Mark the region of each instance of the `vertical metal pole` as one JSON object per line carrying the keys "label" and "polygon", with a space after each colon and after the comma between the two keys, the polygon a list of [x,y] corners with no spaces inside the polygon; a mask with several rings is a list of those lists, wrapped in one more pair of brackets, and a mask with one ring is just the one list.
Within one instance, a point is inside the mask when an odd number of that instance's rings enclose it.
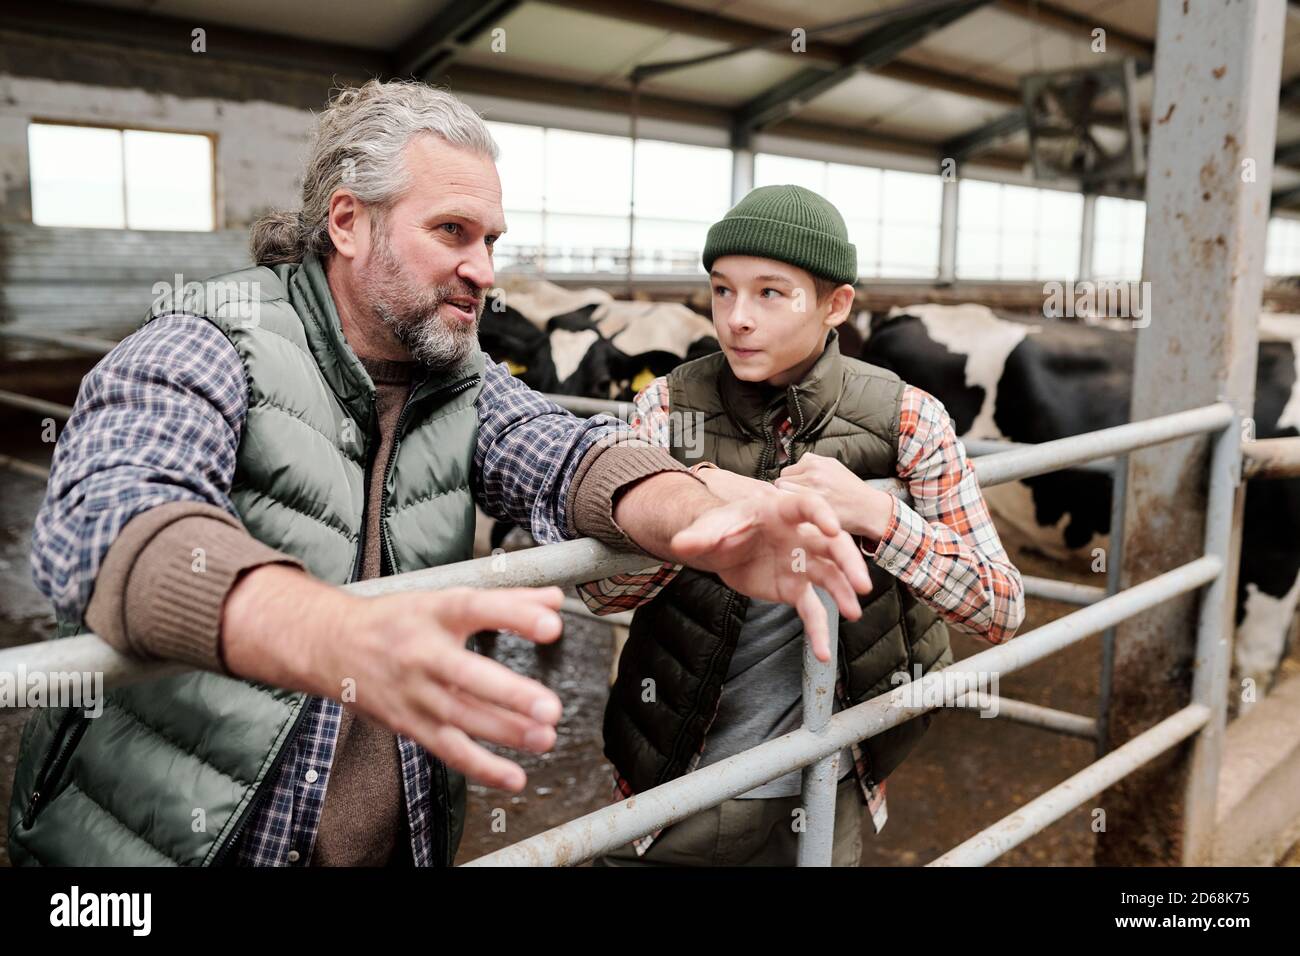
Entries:
{"label": "vertical metal pole", "polygon": [[1086,193],[1083,198],[1083,202],[1080,237],[1080,248],[1077,278],[1082,281],[1092,280],[1093,270],[1093,253],[1095,242],[1095,227],[1097,195],[1093,193]]}
{"label": "vertical metal pole", "polygon": [[942,283],[953,283],[956,278],[956,262],[959,196],[959,181],[955,178],[943,178],[942,183],[941,206],[941,219],[939,235],[939,260],[938,281]]}
{"label": "vertical metal pole", "polygon": [[1230,650],[1229,632],[1235,620],[1234,606],[1240,539],[1233,526],[1241,527],[1241,431],[1238,419],[1216,436],[1211,454],[1204,551],[1224,561],[1224,571],[1201,592],[1191,701],[1209,707],[1212,716],[1194,740],[1186,793],[1182,862],[1186,865],[1211,865],[1223,734],[1226,719]]}
{"label": "vertical metal pole", "polygon": [[[1125,503],[1127,485],[1128,455],[1117,457],[1112,482],[1112,500],[1109,543],[1107,559],[1107,595],[1115,595],[1120,589],[1123,564],[1123,551]],[[1103,632],[1101,643],[1102,653],[1099,700],[1097,718],[1096,756],[1100,760],[1109,750],[1109,715],[1111,699],[1116,628],[1112,627]]]}
{"label": "vertical metal pole", "polygon": [[733,206],[737,203],[754,188],[755,168],[755,154],[753,148],[738,141],[733,144],[733,155],[731,189],[731,202]]}
{"label": "vertical metal pole", "polygon": [[[804,768],[802,772],[802,807],[804,811],[804,827],[798,837],[797,866],[831,867],[835,824],[835,811],[840,751],[836,752]],[[830,660],[823,663],[816,659],[808,642],[804,641],[802,686],[803,714],[803,728],[815,732],[822,731],[832,715],[837,672],[838,634],[838,608],[827,593],[818,588],[818,595],[827,609],[830,632]]]}
{"label": "vertical metal pole", "polygon": [[636,154],[638,138],[639,100],[639,81],[634,79],[631,92],[630,136],[631,146],[630,184],[628,222],[628,245],[626,270],[627,296],[629,300],[635,298],[634,275],[635,231]]}
{"label": "vertical metal pole", "polygon": [[[1266,230],[1269,211],[1286,6],[1283,0],[1219,0],[1210,4],[1163,0],[1159,3],[1150,148],[1146,181],[1147,217],[1140,319],[1133,378],[1131,418],[1142,419],[1212,402],[1228,402],[1244,417],[1253,409]],[[1105,791],[1095,805],[1105,812],[1105,829],[1097,835],[1097,866],[1173,865],[1201,861],[1208,855],[1217,772],[1217,733],[1211,729],[1203,742],[1175,748]],[[1201,649],[1196,642],[1206,611],[1227,621],[1229,599],[1206,609],[1204,599],[1190,594],[1158,606],[1117,627],[1108,732],[1114,749],[1187,704],[1195,691],[1216,694],[1213,662],[1192,676]],[[1205,480],[1214,442],[1197,437],[1130,454],[1121,575],[1126,588],[1202,554],[1215,520]],[[1235,558],[1226,570],[1225,595],[1235,595]],[[1228,554],[1239,548],[1240,520],[1229,530]]]}

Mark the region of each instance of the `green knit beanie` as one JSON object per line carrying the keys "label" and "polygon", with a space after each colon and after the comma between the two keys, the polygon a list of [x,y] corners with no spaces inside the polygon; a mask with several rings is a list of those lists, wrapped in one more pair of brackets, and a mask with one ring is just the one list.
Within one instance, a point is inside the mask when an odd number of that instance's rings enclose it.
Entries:
{"label": "green knit beanie", "polygon": [[857,279],[856,247],[850,243],[843,218],[830,202],[808,189],[794,185],[774,185],[754,189],[708,230],[702,258],[705,271],[710,271],[715,260],[725,255],[745,255],[771,259],[797,266],[815,275],[840,283],[854,284]]}

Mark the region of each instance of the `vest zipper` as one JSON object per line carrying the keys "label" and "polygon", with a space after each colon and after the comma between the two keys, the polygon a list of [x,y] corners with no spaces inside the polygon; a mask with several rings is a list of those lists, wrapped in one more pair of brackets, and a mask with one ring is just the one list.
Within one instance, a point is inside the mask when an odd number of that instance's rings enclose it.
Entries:
{"label": "vest zipper", "polygon": [[210,866],[220,866],[229,855],[238,839],[245,824],[255,809],[260,806],[269,792],[269,784],[276,779],[283,763],[291,749],[292,743],[305,719],[310,702],[305,698],[286,739],[263,778],[260,789],[242,810],[224,843],[213,856]]}
{"label": "vest zipper", "polygon": [[82,715],[81,723],[72,729],[70,736],[63,740],[77,717],[76,709],[70,709],[60,722],[53,742],[34,784],[32,793],[22,819],[22,827],[29,830],[46,798],[47,788],[61,776],[74,750],[88,726],[89,718]]}
{"label": "vest zipper", "polygon": [[[688,734],[687,727],[700,710],[702,695],[697,695],[696,700],[683,723],[683,731],[678,734],[668,761],[655,785],[664,783],[668,779],[667,774],[680,758],[680,752]],[[702,684],[706,684],[716,668],[718,658],[729,641],[720,641],[711,656],[701,679]],[[724,608],[724,627],[730,626],[732,610],[737,594],[733,589],[728,588],[727,602]],[[716,719],[716,709],[713,717],[703,731],[706,736],[713,719]]]}

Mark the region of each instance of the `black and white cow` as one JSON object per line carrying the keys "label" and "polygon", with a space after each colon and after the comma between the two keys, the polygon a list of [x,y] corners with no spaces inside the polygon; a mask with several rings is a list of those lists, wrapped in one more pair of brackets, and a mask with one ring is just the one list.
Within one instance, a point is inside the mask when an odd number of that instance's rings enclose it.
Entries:
{"label": "black and white cow", "polygon": [[[541,280],[516,280],[489,297],[480,322],[479,341],[484,351],[497,361],[506,362],[513,373],[532,388],[547,393],[629,402],[647,382],[686,361],[719,350],[711,322],[682,304],[617,300],[599,289],[569,290]],[[531,537],[502,522],[490,523],[480,515],[479,555],[503,546],[509,549],[531,545]]]}
{"label": "black and white cow", "polygon": [[[1128,420],[1136,338],[1131,331],[1089,325],[1021,321],[1000,317],[982,305],[924,305],[898,309],[870,324],[860,358],[890,368],[943,401],[961,438],[1037,443],[1120,424]],[[1247,488],[1233,664],[1239,677],[1252,679],[1261,694],[1266,691],[1290,642],[1300,590],[1300,479],[1250,481]],[[1000,527],[1011,527],[1040,550],[1054,556],[1088,555],[1103,543],[1110,527],[1110,478],[1101,474],[1076,470],[1054,473],[985,490]],[[1265,315],[1261,320],[1255,420],[1255,438],[1296,436],[1300,427],[1300,391],[1296,387],[1300,358],[1300,316]]]}
{"label": "black and white cow", "polygon": [[480,325],[480,344],[495,360],[509,363],[512,372],[531,387],[544,392],[628,402],[643,384],[686,361],[718,350],[711,322],[682,304],[615,300],[607,293],[594,289],[571,291],[540,280],[518,282],[489,297]]}

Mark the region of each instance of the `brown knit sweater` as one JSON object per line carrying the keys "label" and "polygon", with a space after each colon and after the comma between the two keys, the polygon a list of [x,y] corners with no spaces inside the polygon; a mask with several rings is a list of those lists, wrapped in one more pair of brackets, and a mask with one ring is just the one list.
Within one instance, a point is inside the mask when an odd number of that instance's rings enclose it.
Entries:
{"label": "brown knit sweater", "polygon": [[[268,563],[302,563],[253,539],[234,518],[210,504],[172,503],[143,512],[126,525],[106,555],[84,618],[94,631],[119,650],[142,657],[178,660],[227,674],[221,654],[220,623],[225,597],[243,572]],[[411,858],[395,734],[345,707],[326,791],[312,865],[410,865]],[[613,502],[619,492],[642,477],[683,467],[660,448],[625,443],[595,446],[583,458],[568,491],[571,531],[623,548],[635,547],[613,520]],[[380,439],[369,484],[370,499],[363,536],[362,579],[389,573],[383,562],[378,527],[384,473],[399,414],[407,399],[415,363],[361,359],[376,386]]]}

